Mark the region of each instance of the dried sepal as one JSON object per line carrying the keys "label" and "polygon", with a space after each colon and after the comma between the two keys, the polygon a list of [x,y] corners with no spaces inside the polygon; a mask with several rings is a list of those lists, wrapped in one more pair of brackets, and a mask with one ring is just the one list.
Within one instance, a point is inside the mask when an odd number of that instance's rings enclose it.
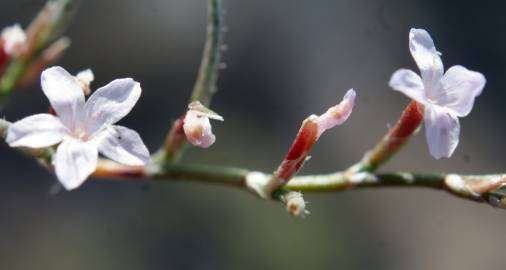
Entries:
{"label": "dried sepal", "polygon": [[285,202],[287,212],[294,217],[303,218],[304,218],[311,213],[306,209],[307,203],[306,201],[305,201],[301,192],[291,191],[289,191],[289,192],[281,196],[281,199],[284,204]]}

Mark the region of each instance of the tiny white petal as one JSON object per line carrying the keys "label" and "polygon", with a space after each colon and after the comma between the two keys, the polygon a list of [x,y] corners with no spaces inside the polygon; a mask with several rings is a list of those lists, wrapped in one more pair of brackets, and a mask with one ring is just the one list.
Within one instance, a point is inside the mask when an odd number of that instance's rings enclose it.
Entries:
{"label": "tiny white petal", "polygon": [[432,86],[436,84],[443,74],[444,71],[443,64],[440,57],[440,53],[436,49],[434,43],[432,39],[426,30],[420,29],[411,29],[409,35],[409,46],[411,53],[419,68],[421,72],[422,78],[424,82],[427,91],[429,91]]}
{"label": "tiny white petal", "polygon": [[220,121],[224,121],[224,118],[215,112],[211,110],[203,105],[198,101],[192,101],[188,106],[188,110],[192,111],[196,114],[202,116],[209,117],[207,118]]}
{"label": "tiny white petal", "polygon": [[88,69],[81,71],[77,73],[76,77],[78,80],[83,82],[89,84],[94,81],[94,74],[91,69]]}
{"label": "tiny white petal", "polygon": [[406,69],[399,69],[393,74],[389,82],[389,86],[395,90],[401,92],[407,96],[423,104],[426,100],[424,86],[421,78],[414,72],[410,70]]}
{"label": "tiny white petal", "polygon": [[457,116],[446,109],[435,105],[425,105],[425,116],[424,120],[426,137],[430,152],[433,157],[437,159],[444,157],[449,158],[453,153],[459,143],[460,125]]}
{"label": "tiny white petal", "polygon": [[15,24],[15,25],[8,27],[4,28],[1,33],[1,38],[4,44],[3,47],[4,47],[4,51],[9,55],[13,55],[18,53],[19,52],[19,48],[26,42],[26,34],[19,24]]}
{"label": "tiny white petal", "polygon": [[91,84],[94,80],[94,74],[91,69],[85,69],[87,70],[80,71],[75,77],[78,82],[83,90],[86,96],[90,94],[90,86]]}
{"label": "tiny white petal", "polygon": [[319,135],[321,135],[324,131],[343,123],[348,119],[351,114],[353,109],[356,96],[356,92],[352,89],[347,91],[347,92],[340,103],[330,108],[323,114],[314,120],[317,122],[319,130]]}
{"label": "tiny white petal", "polygon": [[98,148],[100,153],[109,158],[120,163],[131,166],[140,166],[145,165],[149,162],[150,158],[149,152],[138,133],[133,130],[120,126],[110,126],[99,134],[98,137],[100,137],[98,144]]}
{"label": "tiny white petal", "polygon": [[6,142],[12,147],[20,147],[39,148],[46,147],[57,144],[68,134],[68,130],[57,117],[49,114],[37,114],[25,118],[10,125],[7,131]]}
{"label": "tiny white petal", "polygon": [[203,148],[207,148],[215,142],[216,138],[212,131],[212,129],[209,118],[205,116],[200,115],[199,113],[192,110],[189,110],[186,114],[184,121],[183,128],[187,139],[192,145],[197,146]]}
{"label": "tiny white petal", "polygon": [[64,69],[60,67],[51,67],[42,72],[41,81],[42,90],[49,100],[51,105],[58,115],[64,125],[71,129],[75,127],[76,123],[81,121],[85,101],[83,92],[80,86],[72,75],[70,74]]}
{"label": "tiny white petal", "polygon": [[92,134],[107,125],[115,123],[124,117],[129,113],[140,97],[142,91],[139,83],[130,78],[123,79],[117,79],[100,88],[92,94],[86,103],[85,108],[85,112],[88,130],[89,134]]}
{"label": "tiny white petal", "polygon": [[485,77],[481,73],[469,70],[462,66],[456,66],[449,68],[441,80],[439,89],[434,99],[437,104],[452,110],[459,116],[462,117],[467,116],[471,111],[476,97],[480,95],[485,85],[486,81]]}
{"label": "tiny white petal", "polygon": [[95,171],[98,157],[98,152],[96,146],[91,143],[72,139],[66,139],[58,146],[56,154],[53,161],[56,175],[63,186],[68,190],[74,189],[80,186],[87,178],[90,175]]}

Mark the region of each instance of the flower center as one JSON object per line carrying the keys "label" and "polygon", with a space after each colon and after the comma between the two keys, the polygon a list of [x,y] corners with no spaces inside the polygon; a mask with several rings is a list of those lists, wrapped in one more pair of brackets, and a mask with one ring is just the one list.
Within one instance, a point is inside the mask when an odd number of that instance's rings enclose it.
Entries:
{"label": "flower center", "polygon": [[88,140],[88,136],[87,132],[84,128],[80,127],[78,128],[77,128],[73,131],[72,135],[76,138],[82,141],[84,141]]}

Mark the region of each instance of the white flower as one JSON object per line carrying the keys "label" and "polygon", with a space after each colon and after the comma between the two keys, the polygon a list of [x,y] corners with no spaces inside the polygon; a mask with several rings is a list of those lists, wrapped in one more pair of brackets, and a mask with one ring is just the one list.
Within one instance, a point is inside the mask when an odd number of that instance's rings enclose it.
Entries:
{"label": "white flower", "polygon": [[401,92],[424,106],[424,117],[426,137],[431,155],[437,159],[444,157],[449,158],[456,148],[459,142],[460,125],[457,117],[465,117],[471,112],[475,98],[480,95],[484,87],[486,80],[481,73],[469,70],[464,67],[457,65],[448,69],[445,74],[439,52],[437,51],[429,34],[424,29],[411,29],[409,36],[409,48],[421,72],[421,77],[411,70],[403,69],[397,70],[392,76],[389,84],[393,89]]}
{"label": "white flower", "polygon": [[8,27],[4,28],[1,33],[0,38],[3,43],[4,51],[9,55],[13,55],[19,53],[21,46],[25,43],[26,39],[26,35],[24,31],[19,24],[15,24],[15,25]]}
{"label": "white flower", "polygon": [[97,164],[98,153],[124,164],[134,166],[145,165],[149,160],[149,152],[136,131],[120,126],[112,125],[129,113],[139,98],[141,93],[140,84],[129,78],[115,80],[94,92],[92,96],[86,102],[82,89],[76,79],[61,67],[52,67],[42,72],[41,83],[43,91],[49,100],[57,115],[39,114],[27,117],[12,124],[7,131],[6,142],[12,147],[20,147],[39,148],[51,146],[59,143],[53,163],[57,177],[66,189],[70,190],[76,188],[82,184],[90,174],[94,172]]}
{"label": "white flower", "polygon": [[196,101],[189,104],[187,112],[184,119],[183,129],[187,139],[192,145],[203,148],[207,148],[215,142],[216,138],[212,131],[212,127],[209,119],[223,121],[223,117],[220,116],[207,108],[199,102]]}

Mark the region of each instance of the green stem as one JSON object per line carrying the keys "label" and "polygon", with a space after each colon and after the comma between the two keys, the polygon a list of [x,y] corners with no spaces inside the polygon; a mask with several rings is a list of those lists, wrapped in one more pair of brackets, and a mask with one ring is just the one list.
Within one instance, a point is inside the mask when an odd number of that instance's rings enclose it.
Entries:
{"label": "green stem", "polygon": [[222,0],[208,0],[208,20],[206,41],[200,66],[197,79],[192,92],[190,101],[200,101],[204,106],[209,107],[213,96],[217,89],[216,85],[218,78],[221,62],[222,54],[222,50],[224,43],[224,21]]}
{"label": "green stem", "polygon": [[[386,173],[374,174],[376,173],[362,173],[349,177],[343,172],[337,172],[329,174],[296,176],[283,187],[289,190],[312,192],[336,191],[354,188],[389,187],[397,186],[400,187],[426,187],[438,189],[444,189],[445,174],[410,173],[406,172]],[[151,178],[156,181],[196,181],[208,183],[242,187],[246,186],[245,182],[247,176],[251,171],[241,168],[197,165],[184,165],[176,164],[162,167],[149,173],[147,177]]]}
{"label": "green stem", "polygon": [[[279,200],[280,196],[290,191],[319,192],[344,190],[361,188],[400,187],[424,187],[448,191],[452,194],[469,200],[486,202],[496,207],[506,208],[506,195],[502,189],[506,182],[506,174],[472,175],[466,175],[435,173],[422,173],[400,172],[385,173],[340,171],[328,174],[296,176],[271,198]],[[268,180],[272,175],[241,168],[213,166],[190,164],[167,164],[157,159],[153,164],[146,167],[130,167],[109,161],[100,161],[94,176],[100,179],[117,179],[145,181],[178,181],[199,182],[237,187],[245,189],[249,188],[247,182],[248,176],[254,173],[263,175]],[[36,150],[25,150],[24,153],[35,157],[46,167],[50,169],[50,162],[54,153],[54,149],[50,147]],[[0,119],[0,137],[5,138],[10,122]],[[261,194],[254,193],[261,197]]]}
{"label": "green stem", "polygon": [[[224,43],[224,18],[222,0],[208,0],[208,19],[206,39],[201,62],[197,78],[191,94],[190,102],[198,101],[206,107],[209,107],[213,96],[217,90],[216,86],[220,69],[222,54],[222,50]],[[174,163],[179,161],[187,147],[187,141],[182,129],[183,117],[180,117],[173,125],[167,135],[164,145],[156,155],[158,159],[162,159],[166,163]]]}

